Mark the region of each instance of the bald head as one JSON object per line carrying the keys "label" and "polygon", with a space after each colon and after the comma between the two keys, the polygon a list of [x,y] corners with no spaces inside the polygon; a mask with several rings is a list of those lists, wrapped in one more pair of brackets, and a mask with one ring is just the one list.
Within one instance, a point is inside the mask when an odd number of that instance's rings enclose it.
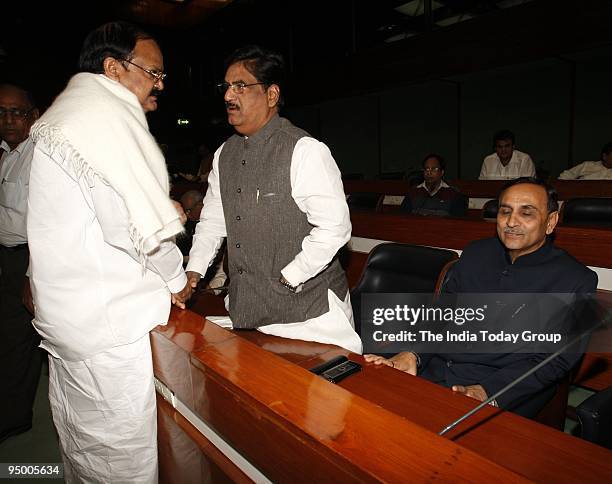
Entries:
{"label": "bald head", "polygon": [[31,96],[27,91],[17,86],[9,84],[0,84],[0,137],[9,145],[11,149],[15,149],[18,145],[28,137],[30,128],[39,115]]}
{"label": "bald head", "polygon": [[189,220],[198,221],[200,217],[200,214],[203,204],[204,195],[199,191],[195,190],[191,190],[184,193],[181,197],[180,202]]}

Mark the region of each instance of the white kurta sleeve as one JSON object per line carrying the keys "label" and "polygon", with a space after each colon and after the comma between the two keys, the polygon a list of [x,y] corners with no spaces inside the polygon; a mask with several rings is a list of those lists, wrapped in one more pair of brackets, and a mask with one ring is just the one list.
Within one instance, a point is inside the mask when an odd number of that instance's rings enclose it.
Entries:
{"label": "white kurta sleeve", "polygon": [[578,165],[562,172],[561,173],[558,178],[562,180],[570,180],[579,179],[583,174],[583,170],[586,164],[582,163]]}
{"label": "white kurta sleeve", "polygon": [[[129,219],[126,205],[121,198],[113,189],[96,178],[94,186],[88,188],[97,220],[102,230],[104,241],[110,245],[125,252],[134,259],[140,262],[140,258],[131,240],[129,232]],[[177,293],[185,287],[187,279],[182,267],[182,254],[173,241],[167,240],[161,243],[158,249],[147,256],[146,268],[158,274],[166,284],[171,293]],[[80,181],[82,186],[85,181]]]}
{"label": "white kurta sleeve", "polygon": [[314,227],[302,242],[302,249],[295,257],[280,273],[293,285],[298,285],[315,276],[327,266],[340,248],[347,243],[351,235],[351,222],[340,173],[328,147],[324,144],[312,138],[304,137],[296,143],[292,157],[291,168],[291,180],[292,196],[301,211],[305,213],[309,223]]}
{"label": "white kurta sleeve", "polygon": [[208,179],[208,189],[204,200],[199,223],[197,224],[189,256],[189,261],[186,270],[196,272],[204,276],[207,269],[214,259],[223,241],[227,234],[220,191],[219,174],[219,156],[223,147],[223,144],[214,154],[213,164]]}
{"label": "white kurta sleeve", "polygon": [[481,168],[480,174],[478,178],[480,180],[484,180],[488,179],[489,175],[488,164],[488,160],[487,162],[488,157],[486,157],[483,161]]}
{"label": "white kurta sleeve", "polygon": [[536,175],[536,170],[534,162],[528,154],[526,154],[525,165],[525,171],[519,175],[522,176],[535,177]]}

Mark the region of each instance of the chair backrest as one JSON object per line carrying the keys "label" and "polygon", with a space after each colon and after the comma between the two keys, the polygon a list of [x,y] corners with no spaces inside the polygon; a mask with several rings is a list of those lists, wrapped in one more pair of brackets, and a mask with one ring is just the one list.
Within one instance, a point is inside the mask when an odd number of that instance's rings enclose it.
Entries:
{"label": "chair backrest", "polygon": [[381,211],[384,195],[379,193],[361,192],[349,194],[347,200],[348,207],[352,210],[368,210]]}
{"label": "chair backrest", "polygon": [[612,226],[612,198],[575,198],[567,200],[563,205],[562,210],[562,222],[565,224],[582,224]]}
{"label": "chair backrest", "polygon": [[606,389],[602,390],[588,398],[576,408],[576,413],[581,426],[581,437],[587,440],[612,450],[612,386]]}
{"label": "chair backrest", "polygon": [[498,211],[498,199],[493,199],[488,201],[483,205],[482,214],[483,219],[496,219]]}
{"label": "chair backrest", "polygon": [[386,243],[377,246],[370,253],[360,279],[351,292],[351,299],[357,332],[360,333],[361,325],[361,294],[368,293],[435,293],[441,271],[449,262],[458,258],[457,253],[451,250],[396,243]]}

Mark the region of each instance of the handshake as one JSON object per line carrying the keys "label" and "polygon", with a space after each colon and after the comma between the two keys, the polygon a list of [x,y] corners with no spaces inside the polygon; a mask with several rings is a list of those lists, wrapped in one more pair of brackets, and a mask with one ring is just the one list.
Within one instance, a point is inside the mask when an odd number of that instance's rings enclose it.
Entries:
{"label": "handshake", "polygon": [[187,282],[184,288],[180,292],[171,294],[171,298],[172,304],[174,304],[182,309],[185,309],[185,302],[190,299],[196,288],[201,277],[202,277],[199,273],[191,271],[186,272],[187,278]]}

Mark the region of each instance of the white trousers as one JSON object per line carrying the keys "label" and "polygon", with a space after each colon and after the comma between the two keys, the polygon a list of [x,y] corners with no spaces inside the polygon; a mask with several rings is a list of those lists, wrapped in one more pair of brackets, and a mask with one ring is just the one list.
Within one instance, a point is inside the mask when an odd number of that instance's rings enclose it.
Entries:
{"label": "white trousers", "polygon": [[136,342],[114,348],[82,361],[66,361],[49,355],[49,397],[55,425],[58,433],[65,470],[66,483],[157,483],[157,428],[155,395],[149,333]]}

